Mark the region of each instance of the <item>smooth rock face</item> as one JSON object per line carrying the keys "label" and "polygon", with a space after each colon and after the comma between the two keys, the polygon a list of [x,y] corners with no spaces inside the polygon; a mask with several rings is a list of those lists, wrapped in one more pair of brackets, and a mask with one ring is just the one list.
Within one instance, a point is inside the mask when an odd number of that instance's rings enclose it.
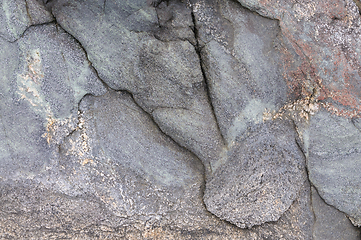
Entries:
{"label": "smooth rock face", "polygon": [[316,190],[312,186],[312,207],[315,214],[315,220],[313,235],[313,239],[318,240],[324,239],[347,240],[356,240],[360,239],[360,232],[357,228],[352,225],[350,221],[345,215],[345,214],[332,207],[328,205],[321,199]]}
{"label": "smooth rock face", "polygon": [[0,239],[239,239],[354,239],[360,236],[359,229],[349,224],[360,225],[360,178],[359,174],[360,118],[359,33],[361,23],[357,5],[351,0],[316,1],[200,0],[132,0],[51,0],[3,0],[0,7]]}
{"label": "smooth rock face", "polygon": [[329,113],[325,111],[321,111],[311,118],[310,126],[306,134],[308,149],[308,161],[309,177],[311,181],[319,191],[321,197],[329,204],[335,207],[348,215],[353,223],[357,226],[361,226],[361,205],[360,198],[361,190],[360,186],[361,178],[360,174],[361,168],[361,133],[354,125],[351,120],[345,119],[341,117],[333,116]]}

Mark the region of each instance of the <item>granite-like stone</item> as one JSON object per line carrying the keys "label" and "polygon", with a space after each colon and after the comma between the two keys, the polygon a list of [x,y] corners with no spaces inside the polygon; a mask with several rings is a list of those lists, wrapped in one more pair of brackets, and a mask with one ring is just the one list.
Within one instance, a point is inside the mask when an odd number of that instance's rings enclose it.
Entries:
{"label": "granite-like stone", "polygon": [[296,142],[295,137],[296,134],[292,122],[286,122],[277,121],[273,122],[268,122],[249,131],[245,140],[236,143],[228,154],[227,162],[218,168],[207,183],[204,196],[204,200],[208,210],[217,216],[234,224],[242,228],[246,227],[250,228],[254,225],[260,225],[265,222],[273,221],[277,221],[281,216],[291,205],[298,195],[301,187],[306,179],[305,164],[303,155]]}

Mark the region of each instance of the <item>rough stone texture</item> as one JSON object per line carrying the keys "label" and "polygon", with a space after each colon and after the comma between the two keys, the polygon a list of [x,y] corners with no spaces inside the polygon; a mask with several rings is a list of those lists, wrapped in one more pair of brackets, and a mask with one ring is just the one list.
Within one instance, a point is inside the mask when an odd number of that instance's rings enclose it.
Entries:
{"label": "rough stone texture", "polygon": [[361,205],[360,198],[361,190],[360,186],[361,178],[360,174],[361,168],[361,133],[354,125],[351,120],[332,115],[323,109],[311,118],[309,127],[305,133],[304,137],[307,147],[309,178],[318,190],[321,197],[329,204],[335,207],[348,215],[354,224],[359,226],[361,223],[361,217],[360,213]]}
{"label": "rough stone texture", "polygon": [[78,103],[85,94],[103,94],[106,90],[87,60],[82,49],[73,38],[62,30],[57,28],[55,24],[51,24],[29,28],[21,39],[14,43],[10,43],[0,39],[1,43],[1,90],[1,131],[3,136],[0,140],[3,153],[0,157],[1,179],[15,179],[19,177],[31,177],[44,170],[56,153],[56,143],[60,143],[64,137],[76,128],[78,111]]}
{"label": "rough stone texture", "polygon": [[357,228],[353,226],[349,219],[341,212],[331,206],[327,205],[320,197],[317,192],[315,188],[312,187],[312,207],[315,214],[315,222],[313,232],[313,239],[318,240],[328,239],[331,240],[356,240],[360,239],[360,232]]}
{"label": "rough stone texture", "polygon": [[[183,146],[191,150],[202,160],[206,167],[208,173],[211,167],[211,161],[216,162],[219,154],[223,148],[223,140],[220,134],[210,106],[204,85],[204,81],[197,53],[194,47],[191,43],[195,42],[192,30],[193,24],[190,11],[184,2],[172,1],[168,4],[162,3],[156,9],[156,3],[149,5],[148,1],[140,0],[138,1],[88,1],[84,3],[68,1],[62,1],[56,5],[53,11],[60,25],[78,39],[86,50],[91,61],[102,79],[112,88],[116,90],[126,90],[132,93],[136,102],[145,110],[154,116],[155,120],[163,130]],[[176,31],[174,35],[169,31]]]}
{"label": "rough stone texture", "polygon": [[[160,222],[172,222],[179,227],[186,229],[187,225],[192,226],[196,220],[200,221],[202,216],[205,212],[201,202],[201,190],[203,179],[203,166],[194,155],[180,147],[162,133],[149,116],[136,105],[130,95],[125,93],[112,92],[97,98],[89,96],[83,99],[80,106],[80,122],[79,129],[66,139],[60,149],[59,167],[64,170],[64,175],[53,184],[58,185],[59,190],[69,195],[77,195],[85,193],[92,193],[115,215],[130,223],[139,221],[143,221],[150,225]],[[180,214],[195,216],[192,222],[181,222],[185,219],[176,216]],[[73,173],[70,177],[67,173]]]}
{"label": "rough stone texture", "polygon": [[230,1],[193,1],[192,5],[196,22],[201,57],[212,102],[221,132],[225,139],[228,146],[227,157],[218,162],[211,177],[207,179],[204,200],[208,210],[217,216],[233,223],[240,227],[250,227],[270,221],[277,221],[280,217],[290,206],[295,199],[305,178],[304,164],[304,157],[296,143],[295,129],[291,121],[281,120],[263,123],[265,119],[264,113],[278,110],[294,97],[287,87],[287,78],[283,77],[284,67],[281,61],[285,43],[277,21],[264,18],[243,8],[238,3]]}
{"label": "rough stone texture", "polygon": [[281,54],[276,45],[283,40],[277,21],[268,19],[246,10],[236,3],[231,1],[195,1],[193,4],[203,64],[216,116],[222,133],[228,144],[232,144],[235,139],[246,132],[247,128],[263,122],[263,114],[265,110],[279,110],[288,100],[287,83],[282,75]]}
{"label": "rough stone texture", "polygon": [[[347,124],[352,118],[356,119],[360,117],[360,40],[359,36],[360,30],[360,15],[356,3],[350,0],[318,1],[285,1],[268,0],[264,1],[244,0],[238,0],[242,5],[264,16],[279,20],[281,31],[297,53],[302,64],[295,70],[287,69],[286,75],[295,76],[295,86],[299,86],[303,98],[312,99],[311,104],[315,103],[332,114],[343,118],[344,131],[337,127],[333,129],[322,124],[334,122],[334,117],[323,113],[311,121],[321,127],[316,132],[321,131],[319,135],[304,139],[308,147],[318,149],[308,156],[308,167],[310,174],[310,179],[325,200],[350,216],[355,225],[360,225],[360,208],[357,203],[359,198],[358,188],[360,181],[357,164],[357,154],[359,143],[357,135],[359,134],[351,124]],[[311,134],[315,129],[311,125],[312,130],[303,125],[300,129]],[[335,164],[329,164],[330,159],[324,158],[327,154]],[[329,138],[325,139],[324,134],[329,135]],[[339,139],[345,139],[340,142],[336,143]],[[325,180],[328,175],[330,181]]]}
{"label": "rough stone texture", "polygon": [[40,3],[40,0],[3,0],[0,4],[0,36],[7,40],[12,42],[20,38],[20,37],[28,27],[32,25],[45,23],[53,21],[54,19],[50,12],[45,9],[44,5]]}
{"label": "rough stone texture", "polygon": [[[332,237],[358,237],[359,229],[351,226],[345,216],[349,217],[354,225],[360,225],[359,182],[360,109],[359,44],[360,18],[356,4],[349,0],[314,1],[272,0],[211,0],[207,1],[157,0],[92,0],[86,1],[64,0],[6,0],[1,3],[0,18],[0,239],[9,239],[307,239],[328,238],[331,229],[336,232]],[[314,186],[317,190],[328,205],[319,199]]]}
{"label": "rough stone texture", "polygon": [[267,237],[294,239],[309,239],[313,220],[310,208],[309,185],[305,183],[300,194],[279,222],[269,224],[250,230],[243,230],[220,220],[206,211],[202,203],[203,167],[198,159],[191,153],[183,149],[162,133],[149,116],[137,106],[129,94],[112,91],[101,97],[86,96],[81,102],[78,129],[65,139],[60,147],[58,162],[54,162],[47,170],[32,180],[7,181],[1,183],[0,208],[0,236],[4,238],[26,239],[31,238],[43,239],[56,238],[102,239],[107,238],[132,239],[263,239]]}
{"label": "rough stone texture", "polygon": [[280,20],[281,30],[291,43],[304,62],[303,67],[299,69],[303,72],[304,77],[297,79],[302,87],[304,94],[311,93],[314,88],[318,88],[318,100],[324,100],[325,106],[329,111],[341,116],[348,117],[354,117],[360,113],[360,78],[359,74],[360,60],[360,42],[359,38],[360,26],[360,15],[356,4],[350,0],[318,1],[281,1],[271,0],[267,1],[239,0],[240,3],[248,8],[257,12],[262,15]]}
{"label": "rough stone texture", "polygon": [[248,231],[258,235],[260,239],[312,239],[312,235],[314,223],[314,214],[312,210],[310,194],[311,191],[309,182],[305,181],[302,185],[300,189],[299,194],[295,201],[292,204],[288,211],[283,214],[277,222],[269,222],[265,223],[260,226],[255,226]]}
{"label": "rough stone texture", "polygon": [[306,178],[306,176],[303,156],[295,141],[295,134],[293,126],[290,122],[281,124],[278,122],[269,122],[252,130],[244,141],[234,146],[225,165],[220,166],[206,185],[204,198],[207,209],[222,219],[224,219],[240,227],[249,227],[271,221],[277,221],[280,217],[290,206],[299,193],[301,187]]}

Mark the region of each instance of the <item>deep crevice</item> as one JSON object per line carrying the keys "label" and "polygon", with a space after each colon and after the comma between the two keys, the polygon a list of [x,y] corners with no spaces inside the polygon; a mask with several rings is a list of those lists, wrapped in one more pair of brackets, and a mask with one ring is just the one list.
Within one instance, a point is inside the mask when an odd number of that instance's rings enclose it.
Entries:
{"label": "deep crevice", "polygon": [[[114,89],[107,84],[102,78],[101,79],[97,70],[93,65],[91,61],[88,59],[88,55],[86,50],[78,39],[68,32],[56,21],[56,17],[53,15],[55,20],[53,21],[56,23],[57,27],[59,27],[65,32],[71,36],[74,40],[81,48],[84,52],[86,56],[86,58],[98,78],[102,83],[107,90],[107,92],[112,91],[120,92],[124,92],[130,95],[135,104],[147,114],[158,129],[158,130],[166,136],[176,145],[182,149],[184,149],[192,154],[202,165],[204,167],[203,171],[205,174],[206,170],[206,166],[204,164],[197,155],[193,153],[193,151],[184,146],[181,145],[174,139],[162,130],[155,120],[151,113],[147,112],[144,108],[141,107],[135,99],[133,93],[126,89]],[[82,98],[78,103],[78,112],[79,110],[80,104],[83,99],[88,95],[90,95],[94,96],[95,97],[100,97],[104,95],[96,96],[92,95],[94,94],[87,93],[89,94],[85,94]],[[72,134],[79,129],[77,129],[77,128],[72,131],[66,137],[70,136]],[[79,118],[79,113],[77,117]]]}
{"label": "deep crevice", "polygon": [[[55,20],[54,20],[58,27],[60,27],[76,41],[85,53],[87,61],[89,62],[91,66],[94,70],[99,80],[101,81],[108,91],[124,92],[130,95],[135,104],[147,114],[159,131],[169,138],[176,146],[187,151],[195,157],[203,167],[202,176],[203,174],[203,181],[201,189],[200,188],[202,198],[201,200],[202,204],[207,212],[221,221],[225,222],[233,226],[237,227],[237,226],[227,221],[223,220],[219,218],[211,212],[207,210],[207,208],[203,198],[206,185],[206,166],[194,152],[186,147],[181,145],[174,139],[163,131],[157,123],[151,113],[149,113],[138,104],[134,97],[133,93],[126,89],[113,89],[101,78],[99,76],[97,69],[93,66],[92,62],[88,59],[88,55],[86,50],[79,40],[72,35],[63,28],[57,21],[55,15],[53,15]],[[198,40],[198,34],[196,28],[196,24],[195,17],[193,13],[193,8],[192,11],[192,20],[194,25],[192,29],[195,35],[196,42],[196,46],[193,45],[198,56],[202,74],[204,81],[209,103],[211,107],[214,119],[215,119],[220,135],[224,145],[226,142],[220,130],[216,115],[212,103],[209,91],[209,88],[207,84],[207,80],[204,69],[202,65],[202,59],[200,51],[200,46]],[[80,108],[80,104],[84,97],[88,95],[93,95],[91,94],[85,94],[78,104],[78,111]],[[67,136],[69,136],[77,130],[76,128],[73,132]],[[97,97],[102,97],[100,96],[94,96]],[[210,169],[210,165],[208,168]]]}
{"label": "deep crevice", "polygon": [[[98,72],[97,70],[89,59],[88,55],[86,50],[79,40],[72,35],[63,28],[60,23],[57,22],[56,17],[53,13],[54,20],[55,18],[54,22],[56,23],[57,27],[59,27],[65,32],[71,36],[84,52],[86,56],[86,58],[98,78],[102,83],[107,90],[126,92],[130,95],[135,104],[147,114],[161,133],[170,138],[172,142],[182,149],[185,149],[198,159],[204,168],[203,172],[208,172],[206,171],[206,167],[204,164],[196,154],[190,149],[186,147],[181,145],[174,139],[171,136],[164,132],[156,122],[154,118],[151,113],[147,112],[143,107],[138,104],[134,97],[134,94],[127,89],[115,89],[111,87],[100,77]],[[78,111],[79,109],[79,105],[82,99],[87,95],[93,95],[91,94],[87,94],[83,96],[83,98],[79,101],[78,106]],[[213,107],[211,104],[211,107],[214,114],[214,112]],[[204,72],[202,71],[203,76],[204,76]],[[76,128],[72,133],[77,130]],[[99,96],[95,96],[98,97],[103,96],[101,95]],[[222,134],[221,136],[224,141]],[[218,123],[217,121],[217,125],[218,127]],[[67,135],[70,136],[71,134]],[[208,86],[207,89],[208,91]],[[214,117],[216,120],[215,116]]]}
{"label": "deep crevice", "polygon": [[191,15],[193,24],[193,28],[194,36],[196,41],[196,45],[194,47],[198,57],[201,71],[202,73],[203,79],[205,86],[208,99],[208,102],[211,108],[214,120],[216,121],[216,124],[224,146],[227,146],[228,144],[226,140],[221,131],[217,116],[215,112],[215,108],[213,104],[210,91],[209,82],[206,76],[206,71],[204,68],[203,64],[204,60],[203,60],[201,51],[203,47],[200,46],[199,39],[199,35],[196,20],[192,5],[191,8]]}

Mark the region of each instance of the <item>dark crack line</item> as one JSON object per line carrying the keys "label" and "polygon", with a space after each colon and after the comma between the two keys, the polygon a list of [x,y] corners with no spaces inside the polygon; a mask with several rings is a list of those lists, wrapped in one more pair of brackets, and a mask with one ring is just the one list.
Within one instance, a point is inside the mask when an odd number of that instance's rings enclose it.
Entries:
{"label": "dark crack line", "polygon": [[[326,202],[326,201],[321,195],[319,192],[319,191],[315,185],[313,185],[313,184],[310,180],[311,187],[313,187],[315,191],[323,202],[323,203],[332,208],[344,214],[348,219],[349,215],[348,214],[342,211],[336,207]],[[351,222],[349,223],[356,228],[358,227],[354,226]],[[311,195],[312,197],[312,192],[311,191]],[[312,198],[311,199],[311,204],[312,202]],[[349,219],[347,220],[351,221]]]}
{"label": "dark crack line", "polygon": [[32,18],[29,12],[28,0],[25,0],[25,3],[26,11],[30,21],[30,24],[32,22]]}
{"label": "dark crack line", "polygon": [[199,35],[197,27],[195,15],[193,9],[193,7],[191,7],[191,14],[193,25],[193,29],[194,35],[196,42],[195,50],[197,54],[199,61],[200,67],[202,74],[208,99],[208,101],[212,111],[213,117],[215,119],[218,131],[221,137],[223,145],[227,147],[228,144],[220,129],[220,125],[217,116],[215,112],[215,108],[212,101],[211,95],[208,78],[206,76],[206,72],[203,66],[204,61],[202,57],[201,51],[201,47],[199,41]]}
{"label": "dark crack line", "polygon": [[34,24],[29,26],[17,39],[13,41],[10,41],[6,40],[3,36],[2,38],[6,41],[10,43],[15,43],[21,39],[22,38],[23,38],[26,33],[31,29],[35,27],[42,26],[50,25],[51,24],[56,23],[55,19],[54,21],[53,19],[52,21],[39,24]]}
{"label": "dark crack line", "polygon": [[[219,219],[219,218],[212,213],[207,210],[206,205],[203,199],[204,193],[206,186],[206,172],[212,172],[211,171],[211,167],[206,165],[206,163],[203,163],[197,155],[193,153],[193,151],[184,146],[180,145],[177,141],[163,131],[160,127],[156,122],[153,116],[142,108],[135,99],[133,93],[126,89],[114,89],[109,86],[99,75],[97,69],[93,66],[92,62],[88,59],[88,55],[86,50],[79,40],[72,35],[63,28],[57,21],[55,16],[53,14],[56,24],[60,27],[76,41],[85,53],[87,59],[91,65],[100,81],[101,81],[108,91],[114,91],[118,92],[119,91],[128,93],[131,97],[135,104],[147,114],[159,131],[169,138],[173,143],[181,149],[183,149],[190,153],[194,158],[198,160],[203,167],[203,173],[202,171],[203,178],[203,182],[201,190],[202,202],[205,209],[212,215]],[[225,140],[222,135],[220,131],[218,122],[214,112],[213,106],[209,96],[208,88],[206,85],[207,94],[209,101],[219,132],[224,144]],[[201,66],[201,68],[205,83],[206,83],[206,80],[204,71]],[[200,52],[195,48],[200,60],[200,65],[201,63]],[[82,100],[86,95],[78,102],[78,111],[80,108],[80,104]],[[194,22],[194,15],[192,10],[192,16]],[[199,48],[198,39],[196,37],[197,44]],[[77,130],[76,128],[72,133]],[[95,97],[100,97],[99,95]],[[79,118],[79,113],[78,116]],[[207,170],[208,167],[208,171]]]}
{"label": "dark crack line", "polygon": [[103,14],[105,14],[106,4],[106,0],[104,0],[103,5]]}
{"label": "dark crack line", "polygon": [[[155,125],[159,131],[169,138],[174,144],[190,153],[204,166],[204,170],[202,171],[206,172],[206,167],[204,164],[197,155],[193,153],[193,151],[184,146],[180,145],[177,141],[163,131],[156,122],[152,114],[148,113],[145,109],[141,107],[135,99],[133,93],[127,89],[115,89],[111,87],[100,77],[98,72],[97,70],[90,60],[89,61],[88,55],[86,50],[79,40],[72,35],[63,28],[60,23],[58,23],[55,16],[53,15],[55,20],[54,21],[58,27],[62,28],[63,31],[71,36],[84,52],[87,60],[98,78],[102,83],[107,90],[107,92],[111,91],[122,92],[128,93],[131,97],[135,104],[147,114]],[[78,103],[78,110],[79,112],[81,101],[88,95],[93,95],[92,96],[96,97],[100,97],[104,95],[96,96],[94,96],[94,95],[89,93],[87,94],[86,93]],[[76,128],[70,133],[66,136],[69,136],[74,133],[78,129]],[[79,118],[79,113],[78,116]]]}
{"label": "dark crack line", "polygon": [[[73,38],[76,43],[82,50],[85,53],[86,59],[90,66],[94,71],[96,75],[99,80],[108,91],[109,91],[109,89],[113,90],[117,91],[116,90],[112,88],[101,78],[100,77],[98,72],[91,61],[89,60],[88,55],[86,50],[78,39],[76,39],[73,35],[68,32],[59,24],[54,15],[54,22],[56,23],[56,27],[59,28],[60,28],[66,33]],[[83,98],[85,96],[84,94]],[[82,100],[78,101],[81,102],[81,101]],[[90,95],[92,95],[91,93]]]}

